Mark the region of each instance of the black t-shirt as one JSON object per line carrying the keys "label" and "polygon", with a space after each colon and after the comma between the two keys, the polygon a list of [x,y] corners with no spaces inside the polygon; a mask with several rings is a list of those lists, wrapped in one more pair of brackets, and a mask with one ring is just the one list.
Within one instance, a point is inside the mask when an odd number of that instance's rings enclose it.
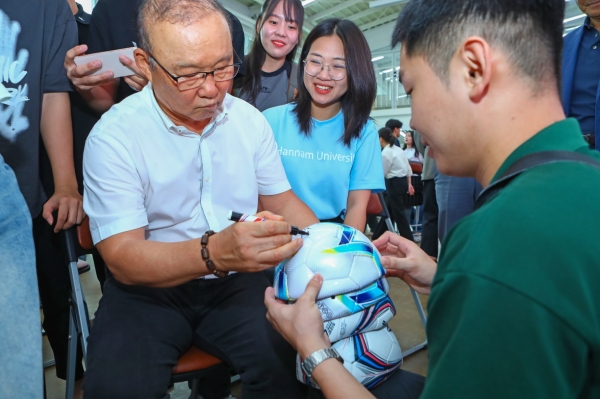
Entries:
{"label": "black t-shirt", "polygon": [[[134,43],[139,44],[137,33],[137,13],[139,6],[139,0],[99,0],[93,11],[90,24],[90,36],[88,46],[88,53],[93,53],[131,47]],[[235,52],[243,63],[244,57],[244,33],[240,22],[233,14],[229,13],[232,31],[232,40]],[[136,92],[121,79],[117,95],[117,102]],[[243,64],[237,75],[244,76],[245,68]]]}
{"label": "black t-shirt", "polygon": [[0,8],[0,57],[4,62],[0,64],[0,81],[14,96],[0,105],[0,152],[9,166],[14,170],[22,193],[28,205],[32,218],[38,216],[46,199],[41,186],[39,176],[39,153],[41,106],[44,93],[72,91],[63,65],[66,52],[77,44],[76,24],[67,1],[63,0],[1,0]]}

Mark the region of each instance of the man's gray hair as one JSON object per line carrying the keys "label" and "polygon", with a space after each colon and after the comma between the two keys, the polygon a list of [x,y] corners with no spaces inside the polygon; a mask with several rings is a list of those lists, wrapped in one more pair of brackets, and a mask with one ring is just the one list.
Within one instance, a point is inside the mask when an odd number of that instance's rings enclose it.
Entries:
{"label": "man's gray hair", "polygon": [[138,46],[148,52],[152,53],[152,44],[149,37],[149,28],[157,23],[165,21],[174,24],[190,25],[215,13],[222,15],[225,19],[231,31],[231,25],[228,14],[221,4],[214,0],[142,0],[139,5],[137,22],[138,32]]}

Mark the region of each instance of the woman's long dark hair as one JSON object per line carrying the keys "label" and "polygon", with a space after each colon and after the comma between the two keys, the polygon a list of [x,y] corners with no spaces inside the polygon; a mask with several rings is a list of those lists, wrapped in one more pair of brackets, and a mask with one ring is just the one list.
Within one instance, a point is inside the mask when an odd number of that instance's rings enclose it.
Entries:
{"label": "woman's long dark hair", "polygon": [[[250,51],[245,59],[246,71],[241,87],[241,92],[249,93],[249,103],[254,104],[262,87],[261,76],[261,70],[266,58],[266,51],[261,41],[260,32],[264,24],[268,18],[274,11],[281,1],[282,2],[286,21],[292,21],[296,23],[298,28],[298,41],[301,39],[304,16],[304,8],[300,0],[266,0],[262,7],[256,23],[254,40]],[[298,47],[298,43],[286,57],[287,61],[293,62]]]}
{"label": "woman's long dark hair", "polygon": [[[415,140],[414,137],[413,132],[409,130],[410,131],[406,131],[406,135],[410,134],[412,141],[412,147],[410,148],[413,148],[415,152],[414,151],[414,156],[418,158],[420,154],[415,144]],[[404,143],[403,148],[405,151],[407,147],[406,141],[406,137],[405,135],[405,139]]]}
{"label": "woman's long dark hair", "polygon": [[313,42],[322,37],[337,35],[343,43],[345,55],[348,84],[348,90],[341,98],[341,106],[344,116],[344,123],[345,129],[339,140],[349,147],[352,139],[359,137],[362,130],[368,121],[372,106],[376,98],[377,86],[369,46],[361,30],[352,21],[332,18],[321,22],[310,32],[303,46],[298,70],[299,92],[297,103],[293,110],[302,133],[310,137],[312,128],[311,107],[312,99],[304,84],[304,61],[307,57]]}

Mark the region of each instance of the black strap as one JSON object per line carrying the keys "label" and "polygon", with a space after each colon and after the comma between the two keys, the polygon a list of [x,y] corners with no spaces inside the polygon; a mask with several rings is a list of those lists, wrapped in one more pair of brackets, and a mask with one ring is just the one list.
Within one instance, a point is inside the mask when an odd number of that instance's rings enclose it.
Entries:
{"label": "black strap", "polygon": [[561,162],[571,162],[583,164],[591,166],[600,170],[600,162],[586,155],[570,151],[545,151],[528,155],[515,162],[512,166],[501,175],[499,179],[482,191],[478,197],[475,204],[475,209],[478,209],[499,192],[503,188],[509,184],[512,180],[524,172],[539,166]]}

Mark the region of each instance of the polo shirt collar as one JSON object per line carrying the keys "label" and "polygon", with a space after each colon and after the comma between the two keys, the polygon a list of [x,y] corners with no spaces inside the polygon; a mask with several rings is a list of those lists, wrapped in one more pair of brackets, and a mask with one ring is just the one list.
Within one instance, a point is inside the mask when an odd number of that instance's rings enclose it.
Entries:
{"label": "polo shirt collar", "polygon": [[557,122],[543,129],[516,149],[505,161],[495,175],[491,183],[495,182],[508,168],[518,160],[529,154],[544,151],[573,151],[584,148],[588,148],[588,144],[584,140],[577,120],[573,118],[569,118],[564,120]]}
{"label": "polo shirt collar", "polygon": [[[176,125],[165,113],[160,106],[157,101],[153,91],[151,82],[149,82],[142,92],[144,92],[154,111],[163,125],[170,133],[182,136],[188,136],[190,135],[197,136],[197,133],[191,131],[185,127]],[[228,114],[227,109],[226,101],[223,102],[209,123],[203,130],[201,137],[206,137],[213,133],[215,128],[223,119]]]}

